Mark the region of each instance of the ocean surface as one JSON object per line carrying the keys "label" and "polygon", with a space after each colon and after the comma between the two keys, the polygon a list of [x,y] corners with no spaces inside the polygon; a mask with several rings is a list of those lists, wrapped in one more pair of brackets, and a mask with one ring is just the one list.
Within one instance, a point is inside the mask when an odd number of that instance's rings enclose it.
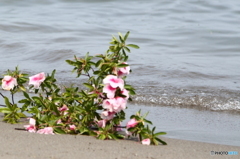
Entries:
{"label": "ocean surface", "polygon": [[[72,67],[65,62],[66,59],[73,59],[74,55],[82,57],[88,52],[92,55],[103,53],[108,49],[112,34],[116,36],[118,32],[124,33],[131,31],[128,42],[139,45],[141,49],[132,49],[128,61],[133,72],[127,77],[127,83],[133,85],[136,89],[137,95],[133,97],[131,105],[144,106],[151,106],[155,113],[167,109],[182,111],[198,111],[214,120],[213,112],[224,116],[229,115],[225,120],[234,119],[234,125],[240,128],[240,22],[240,1],[234,0],[170,0],[130,0],[62,0],[0,0],[0,73],[2,74],[8,69],[13,70],[17,65],[22,71],[32,75],[41,72],[51,73],[53,69],[57,70],[57,77],[60,83],[67,85],[72,83],[78,85],[82,79],[75,79],[76,75],[71,73]],[[237,144],[233,145],[240,145],[240,136]],[[234,129],[233,132],[239,132],[239,129]],[[233,136],[232,141],[236,141]],[[221,131],[220,126],[217,130]]]}

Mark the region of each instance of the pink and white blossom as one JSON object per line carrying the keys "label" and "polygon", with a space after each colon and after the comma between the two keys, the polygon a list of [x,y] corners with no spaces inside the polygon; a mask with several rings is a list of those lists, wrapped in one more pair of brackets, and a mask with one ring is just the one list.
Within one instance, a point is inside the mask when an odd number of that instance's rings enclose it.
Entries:
{"label": "pink and white blossom", "polygon": [[50,134],[54,135],[53,130],[53,128],[51,127],[46,127],[42,129],[39,129],[37,132],[37,133],[42,134]]}
{"label": "pink and white blossom", "polygon": [[109,112],[117,112],[115,113],[122,111],[120,110],[124,110],[126,107],[127,102],[126,99],[125,99],[121,97],[117,97],[115,98],[109,99],[105,99],[103,102],[103,108],[107,109]]}
{"label": "pink and white blossom", "polygon": [[138,123],[138,121],[134,118],[132,119],[131,120],[127,122],[127,124],[126,128],[129,129],[127,128],[132,128],[136,126]]}
{"label": "pink and white blossom", "polygon": [[143,145],[150,145],[151,142],[149,138],[148,138],[146,139],[145,139],[141,141]]}
{"label": "pink and white blossom", "polygon": [[36,120],[32,118],[29,118],[29,125],[24,125],[24,126],[27,131],[32,133],[33,131],[35,134],[36,130],[36,126],[35,126],[36,124]]}
{"label": "pink and white blossom", "polygon": [[9,75],[5,76],[4,77],[2,80],[2,88],[5,90],[10,90],[14,88],[16,85],[17,87],[17,82],[16,78],[14,78],[11,76],[7,76]]}
{"label": "pink and white blossom", "polygon": [[103,119],[104,120],[97,121],[98,128],[99,127],[104,128],[106,125],[107,120]]}
{"label": "pink and white blossom", "polygon": [[45,80],[45,76],[44,72],[37,74],[33,76],[29,77],[29,85],[32,85],[30,84],[34,85],[34,88],[38,89],[41,83]]}
{"label": "pink and white blossom", "polygon": [[62,120],[60,119],[58,119],[57,122],[57,124],[62,124]]}
{"label": "pink and white blossom", "polygon": [[116,77],[118,76],[111,75],[106,76],[103,80],[104,85],[105,84],[109,84],[112,88],[116,88],[119,87],[122,91],[124,87],[124,83],[123,79]]}
{"label": "pink and white blossom", "polygon": [[124,88],[121,92],[121,94],[125,95],[126,96],[125,99],[128,99],[129,97],[129,91],[128,91],[125,89]]}
{"label": "pink and white blossom", "polygon": [[76,128],[76,126],[74,125],[69,125],[69,129],[71,130],[75,130]]}
{"label": "pink and white blossom", "polygon": [[[128,66],[119,68],[118,69],[117,73],[119,77],[125,76],[129,74],[130,74],[130,66]],[[123,64],[127,64],[125,61]]]}
{"label": "pink and white blossom", "polygon": [[120,124],[118,126],[117,124],[116,131],[123,131],[123,130]]}
{"label": "pink and white blossom", "polygon": [[58,108],[59,111],[64,113],[62,114],[65,115],[69,112],[66,111],[70,109],[64,104],[61,108]]}
{"label": "pink and white blossom", "polygon": [[59,107],[59,111],[63,112],[69,110],[69,108],[64,104],[60,109]]}
{"label": "pink and white blossom", "polygon": [[101,114],[101,118],[104,119],[109,120],[113,119],[113,118],[115,114],[115,112],[103,111]]}
{"label": "pink and white blossom", "polygon": [[110,84],[106,84],[103,88],[103,93],[106,93],[108,98],[114,98],[115,97],[115,93],[117,89],[112,87]]}
{"label": "pink and white blossom", "polygon": [[113,106],[115,103],[115,99],[113,98],[111,99],[107,99],[103,100],[103,105],[102,103],[103,108],[107,109],[109,112],[113,112]]}
{"label": "pink and white blossom", "polygon": [[122,110],[126,109],[127,101],[125,98],[121,97],[117,97],[115,98],[116,102],[113,108],[114,108],[115,112],[120,112]]}

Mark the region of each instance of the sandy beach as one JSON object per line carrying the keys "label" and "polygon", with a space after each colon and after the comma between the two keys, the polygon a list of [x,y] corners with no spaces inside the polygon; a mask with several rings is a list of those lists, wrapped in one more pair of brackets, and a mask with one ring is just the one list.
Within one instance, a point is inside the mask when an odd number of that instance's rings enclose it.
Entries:
{"label": "sandy beach", "polygon": [[13,125],[2,122],[2,116],[1,114],[0,131],[0,141],[1,145],[0,154],[0,159],[81,159],[145,159],[155,159],[166,158],[171,159],[179,158],[186,159],[197,158],[201,159],[212,158],[239,158],[240,155],[211,155],[211,151],[236,151],[240,152],[240,147],[205,143],[167,138],[161,138],[169,144],[166,146],[161,145],[157,146],[146,146],[142,145],[138,142],[130,140],[108,140],[104,141],[98,140],[93,137],[78,135],[42,135],[19,130],[15,130],[15,128],[23,128],[23,123]]}

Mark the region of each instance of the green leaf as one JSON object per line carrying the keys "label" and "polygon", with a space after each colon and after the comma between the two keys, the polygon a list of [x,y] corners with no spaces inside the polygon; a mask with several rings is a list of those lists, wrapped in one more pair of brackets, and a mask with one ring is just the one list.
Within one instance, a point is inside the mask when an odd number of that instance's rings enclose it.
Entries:
{"label": "green leaf", "polygon": [[[144,122],[148,123],[152,125],[152,122],[146,119],[144,119]],[[154,130],[153,129],[153,131],[154,131]]]}
{"label": "green leaf", "polygon": [[154,136],[156,137],[160,135],[166,135],[168,133],[164,132],[157,132],[159,133],[155,133]]}
{"label": "green leaf", "polygon": [[106,138],[106,135],[102,134],[101,133],[98,137],[98,139],[103,140],[107,139]]}
{"label": "green leaf", "polygon": [[10,103],[8,98],[6,97],[4,97],[5,103],[8,108],[11,108],[11,103]]}
{"label": "green leaf", "polygon": [[[40,89],[35,89],[34,93],[37,94],[39,90]],[[41,86],[42,86],[42,85],[41,84]]]}
{"label": "green leaf", "polygon": [[23,86],[19,86],[20,90],[25,91],[26,91],[25,87]]}
{"label": "green leaf", "polygon": [[50,104],[53,111],[59,116],[60,116],[59,110],[58,110],[57,106],[53,103]]}
{"label": "green leaf", "polygon": [[[154,132],[156,128],[157,127],[153,127],[152,132]],[[146,119],[145,120],[146,122]]]}
{"label": "green leaf", "polygon": [[12,112],[9,108],[0,108],[0,112],[3,113],[4,113],[8,114]]}
{"label": "green leaf", "polygon": [[66,134],[66,132],[59,127],[54,127],[54,132],[58,134]]}
{"label": "green leaf", "polygon": [[19,101],[17,102],[19,103],[29,103],[29,100],[27,99],[23,99]]}
{"label": "green leaf", "polygon": [[134,91],[134,89],[131,85],[127,85],[127,84],[123,87],[128,90],[129,89],[133,89]]}
{"label": "green leaf", "polygon": [[124,39],[121,33],[119,31],[118,35],[119,33],[119,38],[122,43],[124,43]]}
{"label": "green leaf", "polygon": [[21,118],[26,118],[27,116],[26,115],[22,113],[18,113],[18,116]]}
{"label": "green leaf", "polygon": [[98,71],[94,71],[94,75],[97,75],[101,73],[101,71],[97,70]]}
{"label": "green leaf", "polygon": [[129,44],[126,46],[131,47],[137,49],[141,48],[137,45],[133,44]]}
{"label": "green leaf", "polygon": [[128,90],[130,95],[136,95],[135,91],[131,90]]}
{"label": "green leaf", "polygon": [[158,141],[156,139],[152,139],[152,142],[154,145],[158,145]]}
{"label": "green leaf", "polygon": [[164,145],[166,145],[168,144],[164,141],[158,138],[155,138],[156,140]]}
{"label": "green leaf", "polygon": [[124,41],[126,41],[130,33],[129,31],[125,34],[124,39]]}
{"label": "green leaf", "polygon": [[83,85],[91,90],[95,89],[94,88],[91,84],[87,83],[84,83]]}
{"label": "green leaf", "polygon": [[29,95],[24,91],[23,92],[24,96],[28,99],[30,99]]}
{"label": "green leaf", "polygon": [[126,61],[128,60],[128,56],[125,56],[123,60]]}
{"label": "green leaf", "polygon": [[33,97],[32,98],[37,105],[42,107],[43,105],[45,108],[45,104],[42,102],[41,98],[35,96]]}
{"label": "green leaf", "polygon": [[62,102],[62,98],[53,98],[52,101],[54,103],[61,103]]}
{"label": "green leaf", "polygon": [[87,52],[85,56],[85,61],[88,61],[89,56],[89,52]]}
{"label": "green leaf", "polygon": [[121,68],[122,67],[126,67],[130,65],[127,64],[118,64],[117,67]]}
{"label": "green leaf", "polygon": [[124,47],[124,51],[125,50],[130,53],[131,52],[129,48],[128,47]]}
{"label": "green leaf", "polygon": [[66,60],[66,62],[70,65],[71,65],[75,66],[75,62],[74,62],[70,60]]}
{"label": "green leaf", "polygon": [[117,140],[118,139],[124,139],[125,137],[125,135],[117,134],[118,133],[114,134]]}
{"label": "green leaf", "polygon": [[51,79],[54,80],[54,76],[56,72],[56,69],[54,69],[51,74]]}
{"label": "green leaf", "polygon": [[102,59],[98,61],[95,65],[97,67],[99,67],[104,61]]}

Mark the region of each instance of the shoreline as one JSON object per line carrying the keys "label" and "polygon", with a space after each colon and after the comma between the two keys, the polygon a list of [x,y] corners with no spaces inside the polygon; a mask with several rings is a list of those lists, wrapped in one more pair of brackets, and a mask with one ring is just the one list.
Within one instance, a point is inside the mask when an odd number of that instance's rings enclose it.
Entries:
{"label": "shoreline", "polygon": [[[56,159],[80,158],[109,159],[146,159],[171,158],[181,158],[185,159],[190,158],[195,158],[224,157],[239,158],[240,148],[239,146],[232,146],[192,141],[168,138],[160,136],[160,138],[167,142],[169,145],[149,146],[143,145],[138,142],[131,140],[108,140],[102,141],[90,136],[76,135],[45,135],[16,130],[14,128],[24,128],[22,123],[12,125],[2,122],[2,117],[0,117],[1,120],[0,125],[0,139],[1,145],[0,154],[0,158],[9,159],[15,158],[22,159],[39,159],[43,158]],[[238,155],[211,155],[211,151],[221,152],[230,151],[238,151]]]}
{"label": "shoreline", "polygon": [[[191,109],[187,108],[182,108],[166,106],[155,107],[151,106],[139,105],[135,105],[130,103],[126,112],[126,120],[123,121],[122,125],[125,125],[130,116],[130,115],[134,114],[141,109],[143,113],[149,112],[147,119],[153,122],[152,126],[156,126],[156,132],[166,132],[167,134],[160,137],[164,137],[172,139],[176,139],[208,143],[233,146],[240,146],[240,135],[239,137],[240,126],[238,121],[240,120],[240,116],[236,114],[212,111]],[[23,124],[18,127],[23,129]],[[0,120],[2,120],[2,114],[0,114]]]}

